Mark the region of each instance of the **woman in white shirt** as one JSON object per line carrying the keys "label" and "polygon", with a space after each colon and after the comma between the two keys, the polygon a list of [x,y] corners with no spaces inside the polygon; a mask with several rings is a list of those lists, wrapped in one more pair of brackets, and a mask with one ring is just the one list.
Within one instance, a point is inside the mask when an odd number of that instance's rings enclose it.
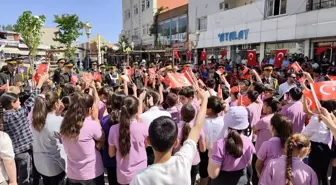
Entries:
{"label": "woman in white shirt", "polygon": [[[319,184],[324,185],[328,185],[328,169],[332,155],[331,154],[331,150],[329,146],[332,140],[332,135],[329,129],[324,122],[320,120],[319,115],[315,114],[311,118],[308,125],[306,126],[302,132],[304,135],[308,136],[311,142],[311,151],[309,155],[309,166],[315,171],[317,175],[319,180]],[[326,101],[320,101],[321,106],[328,110],[329,112],[333,112],[336,107],[336,100],[330,100]]]}
{"label": "woman in white shirt", "polygon": [[46,184],[58,185],[62,183],[66,174],[65,173],[65,155],[64,150],[59,137],[60,127],[63,119],[60,115],[62,111],[63,107],[61,102],[56,92],[49,92],[42,96],[38,96],[35,101],[35,105],[33,111],[32,123],[33,143],[33,150],[34,164],[37,170],[41,175],[43,179],[43,183]]}
{"label": "woman in white shirt", "polygon": [[2,128],[1,122],[0,125],[0,185],[6,185],[8,181],[9,185],[17,185],[17,181],[16,168],[14,157],[15,155],[13,149],[12,142],[10,138],[7,133],[3,132],[1,126]]}

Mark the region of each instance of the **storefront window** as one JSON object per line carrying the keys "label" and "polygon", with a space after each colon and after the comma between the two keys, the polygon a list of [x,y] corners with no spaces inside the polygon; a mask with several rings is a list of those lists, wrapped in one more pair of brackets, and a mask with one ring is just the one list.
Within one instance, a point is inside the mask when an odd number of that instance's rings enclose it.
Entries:
{"label": "storefront window", "polygon": [[265,47],[265,55],[271,55],[275,54],[275,50],[280,49],[288,49],[287,54],[287,55],[296,54],[294,53],[299,54],[304,53],[304,42],[298,41],[300,42],[292,42],[274,43],[267,43]]}
{"label": "storefront window", "polygon": [[184,33],[187,32],[187,23],[188,19],[187,21],[187,16],[184,16],[179,18],[179,23],[178,21],[179,28],[178,32],[180,33]]}
{"label": "storefront window", "polygon": [[315,61],[319,62],[323,60],[336,61],[336,42],[318,42],[313,44],[314,58]]}
{"label": "storefront window", "polygon": [[231,59],[237,63],[246,63],[247,61],[247,50],[256,50],[257,54],[257,60],[260,54],[260,44],[247,44],[249,45],[244,45],[232,46],[231,49]]}

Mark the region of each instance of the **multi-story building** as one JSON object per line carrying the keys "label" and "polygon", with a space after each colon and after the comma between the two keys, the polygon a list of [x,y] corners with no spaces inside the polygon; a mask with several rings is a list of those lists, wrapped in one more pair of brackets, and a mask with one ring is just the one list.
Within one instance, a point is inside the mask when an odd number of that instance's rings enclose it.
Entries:
{"label": "multi-story building", "polygon": [[130,42],[134,42],[136,47],[141,45],[142,48],[153,48],[154,42],[154,36],[150,34],[150,28],[153,23],[153,18],[158,9],[162,7],[166,8],[166,11],[187,4],[189,0],[168,0],[170,1],[164,0],[122,0],[123,16],[123,29],[122,33],[128,38]]}
{"label": "multi-story building", "polygon": [[[189,29],[191,33],[199,32],[200,34],[198,45],[199,50],[206,49],[209,55],[218,56],[221,50],[225,49],[228,51],[227,58],[238,60],[246,59],[246,50],[256,50],[261,60],[268,55],[274,54],[276,49],[288,49],[288,55],[298,53],[318,60],[325,57],[334,61],[336,60],[336,21],[336,0],[206,0],[191,0],[189,3]],[[319,56],[317,50],[320,52],[324,47],[325,49]],[[197,37],[191,37],[192,40]]]}

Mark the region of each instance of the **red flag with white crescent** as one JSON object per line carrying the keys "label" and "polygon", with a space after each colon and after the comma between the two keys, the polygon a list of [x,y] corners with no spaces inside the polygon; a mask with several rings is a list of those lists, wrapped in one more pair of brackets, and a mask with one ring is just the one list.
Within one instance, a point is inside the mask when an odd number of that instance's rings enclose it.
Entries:
{"label": "red flag with white crescent", "polygon": [[221,52],[222,59],[224,59],[224,58],[227,54],[227,50],[225,49],[224,48]]}
{"label": "red flag with white crescent", "polygon": [[246,96],[240,95],[238,97],[238,106],[243,106],[247,107],[250,103],[250,99]]}
{"label": "red flag with white crescent", "polygon": [[289,67],[289,68],[294,70],[296,73],[300,73],[302,70],[301,66],[297,63],[299,62],[296,62],[292,63]]}
{"label": "red flag with white crescent", "polygon": [[258,65],[256,55],[256,51],[254,50],[247,50],[248,63],[246,64],[249,66],[256,66]]}
{"label": "red flag with white crescent", "polygon": [[320,82],[312,84],[318,100],[332,100],[336,99],[336,81],[323,81],[325,82]]}
{"label": "red flag with white crescent", "polygon": [[330,75],[326,76],[332,81],[336,81],[336,76],[328,76]]}
{"label": "red flag with white crescent", "polygon": [[167,76],[169,77],[170,81],[170,87],[174,88],[183,87],[191,86],[191,84],[184,75],[185,74],[177,73],[168,73]]}
{"label": "red flag with white crescent", "polygon": [[274,61],[274,67],[277,68],[281,68],[282,63],[285,56],[287,52],[287,49],[279,49],[281,50],[276,50],[276,55]]}
{"label": "red flag with white crescent", "polygon": [[179,60],[180,58],[180,57],[177,50],[175,50],[173,51],[176,59]]}
{"label": "red flag with white crescent", "polygon": [[305,98],[308,106],[310,110],[314,110],[317,109],[317,105],[316,103],[312,92],[308,90],[303,90],[303,95]]}
{"label": "red flag with white crescent", "polygon": [[191,51],[189,50],[187,50],[186,54],[188,62],[189,61],[191,60]]}
{"label": "red flag with white crescent", "polygon": [[204,49],[201,54],[200,60],[202,61],[206,61],[207,59],[207,53]]}

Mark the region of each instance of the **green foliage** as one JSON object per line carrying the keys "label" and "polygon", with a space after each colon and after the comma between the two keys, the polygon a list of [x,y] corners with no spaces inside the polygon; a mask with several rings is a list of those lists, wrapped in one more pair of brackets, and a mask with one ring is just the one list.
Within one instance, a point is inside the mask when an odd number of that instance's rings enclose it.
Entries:
{"label": "green foliage", "polygon": [[0,29],[8,31],[14,31],[14,26],[10,24],[8,25],[2,25]]}
{"label": "green foliage", "polygon": [[[126,51],[125,52],[126,48],[131,47],[127,37],[125,35],[121,35],[121,36],[117,44],[118,47],[120,51],[122,51],[123,53],[127,52]],[[125,43],[125,47],[124,49],[122,45],[123,41]]]}
{"label": "green foliage", "polygon": [[58,41],[66,47],[65,56],[69,59],[73,58],[75,54],[76,48],[71,44],[79,38],[82,34],[81,30],[83,29],[84,25],[80,20],[79,22],[79,18],[76,14],[70,15],[68,14],[64,14],[60,16],[54,14],[54,23],[56,23],[59,30],[59,31],[55,32],[56,39],[55,37],[53,41]]}
{"label": "green foliage", "polygon": [[149,32],[150,30],[150,36],[154,35],[154,46],[157,46],[158,44],[158,17],[160,13],[161,15],[161,12],[169,8],[167,7],[160,7],[155,14],[153,18],[153,24],[151,26]]}
{"label": "green foliage", "polygon": [[44,25],[46,18],[44,15],[37,16],[33,16],[31,11],[25,11],[18,19],[16,23],[16,25],[14,25],[14,31],[19,33],[27,46],[29,51],[29,55],[32,56],[36,56],[36,53],[39,45],[42,32],[42,28]]}

